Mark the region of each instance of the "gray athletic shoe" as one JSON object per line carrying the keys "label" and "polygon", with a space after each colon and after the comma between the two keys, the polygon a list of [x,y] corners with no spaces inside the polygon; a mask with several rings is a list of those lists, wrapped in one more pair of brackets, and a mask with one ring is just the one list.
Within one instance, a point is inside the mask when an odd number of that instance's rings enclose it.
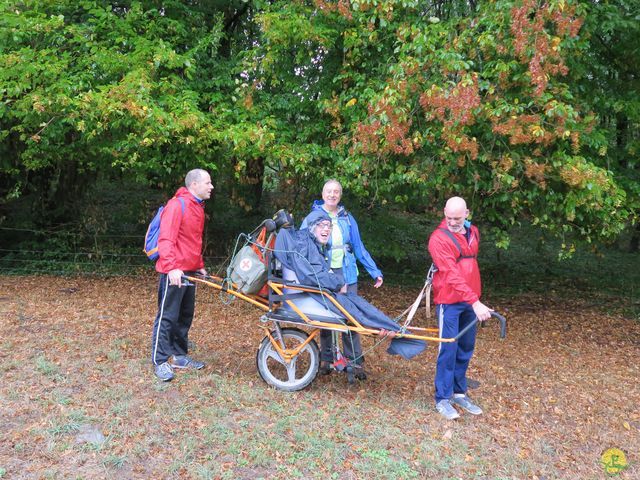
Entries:
{"label": "gray athletic shoe", "polygon": [[479,415],[483,413],[482,409],[477,405],[472,402],[469,397],[465,395],[463,396],[455,396],[451,400],[451,404],[457,405],[473,415]]}
{"label": "gray athletic shoe", "polygon": [[436,406],[436,410],[444,417],[448,420],[452,420],[456,419],[460,417],[460,415],[457,411],[451,404],[450,400],[444,399],[437,402]]}
{"label": "gray athletic shoe", "polygon": [[155,373],[156,377],[165,382],[170,381],[174,378],[174,372],[172,366],[167,362],[163,363],[155,366]]}
{"label": "gray athletic shoe", "polygon": [[190,357],[186,355],[176,356],[175,355],[172,357],[171,366],[175,369],[192,369],[199,370],[205,367],[205,363],[195,360]]}

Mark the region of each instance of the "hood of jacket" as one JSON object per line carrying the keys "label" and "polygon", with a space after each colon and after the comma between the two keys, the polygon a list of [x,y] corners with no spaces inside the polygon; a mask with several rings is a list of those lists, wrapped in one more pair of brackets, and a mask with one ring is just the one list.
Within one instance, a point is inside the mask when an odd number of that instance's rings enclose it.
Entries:
{"label": "hood of jacket", "polygon": [[308,230],[312,230],[313,226],[321,221],[327,221],[331,222],[331,219],[328,213],[322,208],[318,208],[313,210],[306,218],[306,222]]}
{"label": "hood of jacket", "polygon": [[305,241],[307,236],[316,244],[321,251],[325,251],[325,245],[318,242],[313,231],[316,224],[322,221],[326,221],[331,222],[330,216],[322,209],[312,211],[306,218],[307,223],[306,228],[299,230],[298,235],[299,239],[301,237],[305,239]]}
{"label": "hood of jacket", "polygon": [[[315,200],[312,205],[312,212],[318,210],[326,211],[324,208],[324,200]],[[338,206],[337,215],[340,216],[345,216],[347,215],[347,211],[343,204],[341,202]]]}

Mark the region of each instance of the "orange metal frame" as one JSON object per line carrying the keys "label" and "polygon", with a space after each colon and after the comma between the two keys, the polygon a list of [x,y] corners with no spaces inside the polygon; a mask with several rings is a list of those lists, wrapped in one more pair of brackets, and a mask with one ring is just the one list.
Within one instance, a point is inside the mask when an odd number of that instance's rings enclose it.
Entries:
{"label": "orange metal frame", "polygon": [[[283,300],[290,306],[294,312],[300,316],[308,326],[316,327],[307,340],[294,350],[282,349],[278,342],[272,337],[268,328],[264,327],[267,335],[277,351],[287,363],[298,354],[302,348],[318,335],[319,329],[328,329],[343,332],[349,331],[368,336],[378,336],[382,330],[364,327],[347,311],[340,304],[334,297],[327,292],[302,286],[271,281],[267,281],[269,286],[277,295],[283,295],[284,288],[297,291],[321,294],[337,308],[343,314],[347,321],[345,324],[338,325],[331,323],[313,320],[298,308],[293,300],[289,299]],[[216,276],[210,276],[210,280],[189,276],[185,276],[188,280],[204,284],[239,298],[267,312],[271,311],[268,300],[256,295],[246,295],[237,290],[237,285],[230,282],[225,283],[224,279]],[[438,334],[439,330],[435,328],[425,328],[409,326],[405,329],[411,333],[396,333],[395,338],[409,338],[444,343],[454,342],[455,338],[442,338],[428,334]],[[426,333],[421,335],[420,331]]]}
{"label": "orange metal frame", "polygon": [[319,335],[320,329],[314,329],[304,342],[299,345],[294,349],[282,349],[278,341],[272,336],[269,327],[263,326],[266,335],[269,339],[271,343],[281,357],[287,364],[298,355],[303,348]]}
{"label": "orange metal frame", "polygon": [[[246,295],[237,290],[236,291],[237,285],[231,282],[226,283],[232,288],[225,287],[225,281],[220,277],[210,275],[209,278],[216,281],[212,281],[197,277],[187,276],[183,277],[190,281],[202,283],[248,302],[266,311],[270,310],[269,304],[268,300],[256,295]],[[219,284],[214,282],[220,282]]]}
{"label": "orange metal frame", "polygon": [[[313,289],[302,286],[281,283],[269,281],[268,284],[277,294],[282,295],[285,288],[302,292],[321,294],[333,304],[347,319],[348,323],[337,326],[334,324],[310,319],[307,315],[298,308],[292,300],[284,300],[308,325],[339,331],[349,331],[369,336],[377,336],[382,332],[378,329],[373,329],[362,326],[335,298],[326,291],[318,292],[317,289]],[[431,336],[419,335],[415,333],[396,333],[395,338],[410,338],[423,340],[450,343],[456,340],[452,338],[443,338]],[[439,332],[438,328],[426,328],[414,327],[408,326],[407,330],[413,332]]]}

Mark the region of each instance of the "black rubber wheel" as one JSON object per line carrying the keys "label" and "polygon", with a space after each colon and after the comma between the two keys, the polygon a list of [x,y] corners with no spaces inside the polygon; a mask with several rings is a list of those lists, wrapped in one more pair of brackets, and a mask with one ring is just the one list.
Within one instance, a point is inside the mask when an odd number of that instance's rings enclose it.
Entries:
{"label": "black rubber wheel", "polygon": [[[287,391],[298,391],[310,385],[317,376],[320,362],[319,349],[314,339],[308,343],[288,364],[284,361],[271,343],[269,337],[265,336],[261,343],[256,356],[257,369],[262,379],[268,384],[280,390]],[[293,328],[285,328],[281,330],[286,349],[293,349],[305,342],[309,335],[304,331]],[[277,333],[272,330],[271,335],[276,338]]]}

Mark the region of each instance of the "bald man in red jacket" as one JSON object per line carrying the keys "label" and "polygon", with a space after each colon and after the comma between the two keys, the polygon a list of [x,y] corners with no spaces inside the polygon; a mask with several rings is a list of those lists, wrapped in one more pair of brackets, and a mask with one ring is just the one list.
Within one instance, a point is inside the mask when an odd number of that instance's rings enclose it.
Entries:
{"label": "bald man in red jacket", "polygon": [[158,311],[154,323],[152,338],[152,359],[156,376],[163,381],[170,381],[174,376],[174,369],[201,369],[206,365],[188,356],[188,333],[193,319],[195,308],[195,284],[183,284],[182,279],[183,274],[199,273],[206,275],[202,253],[202,239],[205,218],[204,201],[210,198],[213,187],[209,173],[201,169],[194,169],[187,173],[185,180],[185,187],[181,187],[162,211],[158,244],[159,257],[156,263],[156,269],[160,274],[158,293]]}
{"label": "bald man in red jacket", "polygon": [[[481,291],[481,280],[477,259],[480,237],[478,229],[467,221],[469,211],[465,201],[459,197],[452,197],[447,201],[444,211],[445,217],[437,229],[431,234],[428,246],[433,262],[437,268],[433,278],[434,301],[438,317],[441,338],[450,338],[454,337],[477,318],[481,321],[489,319],[492,311],[480,301]],[[475,325],[454,343],[440,343],[435,380],[435,393],[436,409],[441,415],[450,420],[458,418],[459,414],[454,405],[474,415],[479,415],[483,411],[466,395],[467,389],[466,372],[474,351],[476,332]]]}

